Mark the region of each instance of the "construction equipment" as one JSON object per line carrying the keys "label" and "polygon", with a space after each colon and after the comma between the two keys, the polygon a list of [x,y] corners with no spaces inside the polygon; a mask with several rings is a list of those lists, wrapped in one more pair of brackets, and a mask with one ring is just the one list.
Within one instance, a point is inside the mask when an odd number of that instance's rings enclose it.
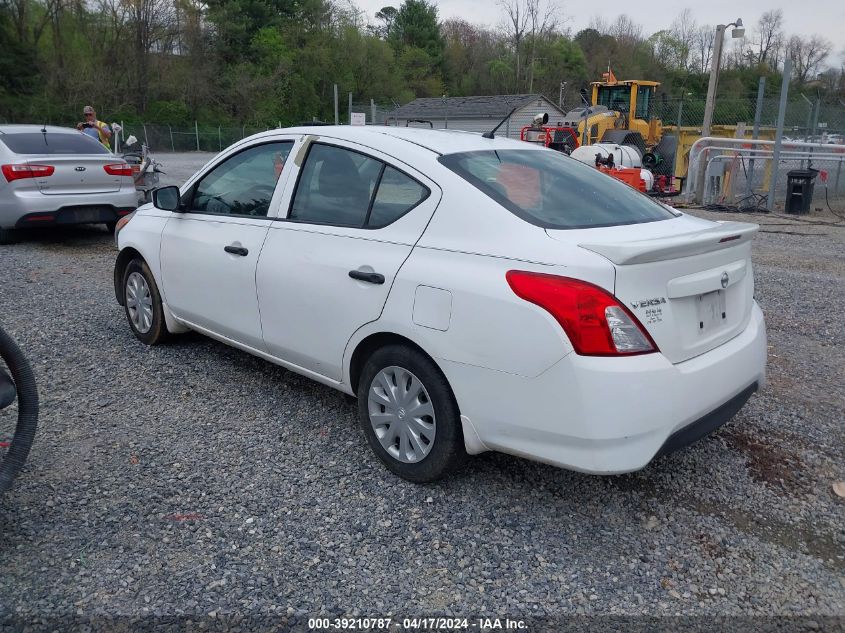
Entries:
{"label": "construction equipment", "polygon": [[577,132],[574,128],[567,126],[548,126],[548,113],[540,113],[535,116],[531,125],[521,128],[520,138],[522,141],[540,144],[546,147],[569,155],[579,147]]}
{"label": "construction equipment", "polygon": [[581,145],[612,144],[636,148],[642,160],[642,166],[654,174],[654,184],[659,187],[658,195],[674,195],[673,179],[676,175],[676,156],[678,144],[678,135],[665,134],[661,120],[653,116],[653,105],[659,82],[643,80],[617,80],[610,67],[600,82],[592,82],[590,99],[582,90],[583,106],[572,110],[564,117],[563,124],[575,128]]}

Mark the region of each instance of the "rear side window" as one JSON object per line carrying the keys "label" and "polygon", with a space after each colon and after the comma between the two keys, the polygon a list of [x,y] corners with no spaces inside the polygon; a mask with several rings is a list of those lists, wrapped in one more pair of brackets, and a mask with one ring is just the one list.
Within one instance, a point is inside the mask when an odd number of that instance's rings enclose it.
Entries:
{"label": "rear side window", "polygon": [[441,156],[440,162],[519,217],[535,225],[552,229],[590,228],[650,222],[673,218],[673,214],[661,205],[623,183],[611,178],[588,166],[555,151],[509,150],[485,150]]}
{"label": "rear side window", "polygon": [[429,191],[422,185],[403,173],[391,167],[386,167],[379,183],[377,192],[371,209],[368,226],[372,228],[378,228],[388,225],[400,217],[427,197]]}
{"label": "rear side window", "polygon": [[69,154],[110,154],[109,150],[96,140],[89,136],[81,133],[51,133],[29,132],[27,133],[9,133],[0,135],[0,140],[8,149],[17,154],[46,154],[50,155]]}
{"label": "rear side window", "polygon": [[382,169],[381,162],[358,153],[327,145],[312,144],[300,177],[289,218],[305,222],[346,226],[364,226],[371,199]]}
{"label": "rear side window", "polygon": [[412,209],[429,195],[428,189],[407,175],[377,159],[348,149],[314,142],[310,148],[299,178],[288,219],[309,223],[375,229],[387,226]]}

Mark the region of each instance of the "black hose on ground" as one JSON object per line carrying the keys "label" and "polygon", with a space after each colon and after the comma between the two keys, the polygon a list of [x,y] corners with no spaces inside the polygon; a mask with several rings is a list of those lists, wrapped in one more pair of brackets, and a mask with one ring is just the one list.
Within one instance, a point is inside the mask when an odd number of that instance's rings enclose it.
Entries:
{"label": "black hose on ground", "polygon": [[27,360],[12,338],[0,327],[0,356],[8,368],[17,390],[18,410],[18,419],[16,429],[7,453],[0,464],[0,493],[9,491],[16,476],[25,463],[34,439],[37,426],[39,407],[37,387],[34,375]]}

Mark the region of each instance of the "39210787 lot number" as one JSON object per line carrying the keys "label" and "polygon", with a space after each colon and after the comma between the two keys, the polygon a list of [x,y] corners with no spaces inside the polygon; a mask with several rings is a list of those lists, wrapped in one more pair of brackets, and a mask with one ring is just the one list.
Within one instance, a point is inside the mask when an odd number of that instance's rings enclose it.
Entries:
{"label": "39210787 lot number", "polygon": [[392,623],[392,618],[372,617],[358,617],[354,618],[308,618],[308,630],[334,630],[387,631],[390,627]]}

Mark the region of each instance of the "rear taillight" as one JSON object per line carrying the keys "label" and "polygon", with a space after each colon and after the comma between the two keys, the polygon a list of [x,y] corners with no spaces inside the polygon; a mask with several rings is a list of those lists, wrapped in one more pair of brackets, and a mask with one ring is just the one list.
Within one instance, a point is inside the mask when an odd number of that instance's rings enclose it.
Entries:
{"label": "rear taillight", "polygon": [[55,170],[54,166],[46,165],[22,164],[9,164],[2,165],[1,169],[4,176],[8,182],[21,179],[47,177],[51,176]]}
{"label": "rear taillight", "polygon": [[576,353],[591,356],[617,356],[643,354],[658,351],[655,343],[638,321],[614,296],[601,288],[590,283],[570,278],[546,274],[511,270],[506,275],[507,282],[517,296],[546,310],[560,323],[571,342]]}
{"label": "rear taillight", "polygon": [[104,169],[107,174],[115,176],[125,176],[132,177],[132,170],[130,166],[126,163],[119,163],[115,164],[104,165]]}

